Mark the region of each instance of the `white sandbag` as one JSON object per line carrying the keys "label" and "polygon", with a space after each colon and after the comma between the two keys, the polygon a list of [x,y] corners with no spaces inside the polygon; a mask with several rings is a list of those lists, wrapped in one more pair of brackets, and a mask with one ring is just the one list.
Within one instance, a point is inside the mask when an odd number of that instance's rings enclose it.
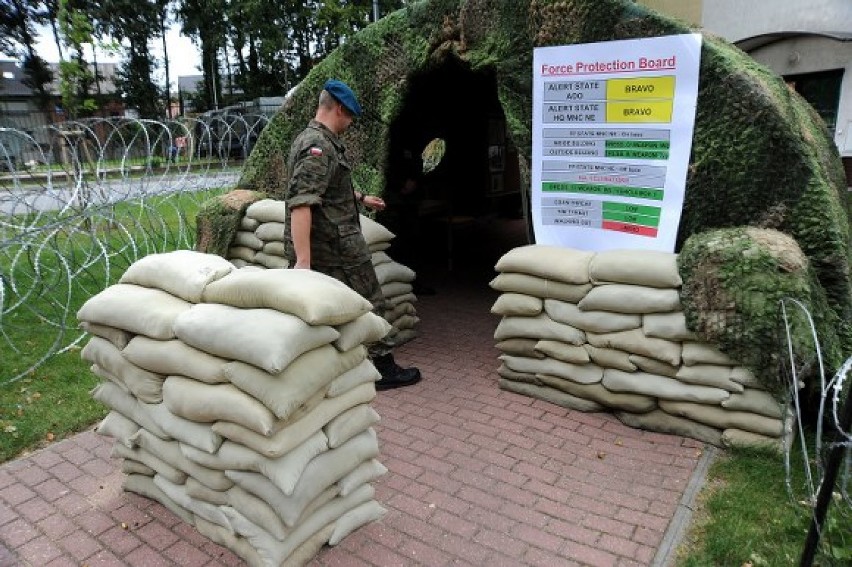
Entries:
{"label": "white sandbag", "polygon": [[404,303],[415,303],[418,299],[413,293],[409,292],[401,294],[392,296],[385,296],[385,299],[387,307],[392,308]]}
{"label": "white sandbag", "polygon": [[371,254],[376,252],[385,251],[389,249],[391,245],[390,242],[384,241],[382,242],[377,242],[372,244],[368,244],[368,250]]}
{"label": "white sandbag", "polygon": [[628,372],[635,372],[637,368],[629,359],[630,355],[626,352],[620,350],[607,348],[596,347],[586,343],[583,347],[587,352],[592,362],[597,365],[603,368],[612,368]]}
{"label": "white sandbag", "polygon": [[650,313],[642,316],[642,329],[646,336],[665,339],[675,341],[692,341],[696,340],[696,335],[686,327],[687,326],[685,314],[681,311],[666,313]]}
{"label": "white sandbag", "polygon": [[375,481],[388,472],[388,469],[377,460],[373,458],[364,461],[339,480],[336,485],[339,489],[340,495],[345,497],[353,492],[361,486]]}
{"label": "white sandbag", "polygon": [[[536,350],[536,346],[540,341],[536,339],[516,338],[501,340],[495,344],[495,347],[502,352],[510,355],[541,359],[546,357],[545,353]],[[556,341],[549,341],[558,344],[568,346],[567,344]],[[569,362],[578,362],[573,360]],[[572,347],[575,348],[582,348],[580,347]]]}
{"label": "white sandbag", "polygon": [[590,384],[600,382],[603,376],[603,369],[595,364],[573,364],[549,358],[541,359],[533,359],[508,355],[503,354],[499,357],[508,368],[517,372],[538,375],[543,374],[556,376],[582,384]]}
{"label": "white sandbag", "polygon": [[674,366],[679,366],[681,361],[681,343],[656,338],[646,337],[639,328],[631,330],[602,334],[587,332],[586,337],[588,343],[595,347],[616,349],[633,354],[637,354],[660,360]]}
{"label": "white sandbag", "polygon": [[589,275],[589,265],[595,253],[562,247],[539,245],[528,245],[515,248],[503,255],[495,265],[495,270],[499,272],[511,272],[532,275],[571,284],[585,284],[590,282]]}
{"label": "white sandbag", "polygon": [[638,367],[637,368],[643,372],[674,378],[681,366],[675,366],[653,358],[635,354],[629,354],[629,361]]}
{"label": "white sandbag", "polygon": [[229,506],[257,525],[261,526],[275,538],[281,540],[285,539],[291,530],[286,526],[278,515],[267,502],[236,485],[227,491],[228,501],[224,504]]}
{"label": "white sandbag", "polygon": [[141,426],[115,410],[111,410],[95,429],[97,434],[113,438],[117,442],[131,449],[135,447],[133,437],[139,430]]}
{"label": "white sandbag", "polygon": [[284,222],[263,222],[254,231],[254,235],[261,240],[266,242],[273,241],[283,241],[286,233],[286,226]]}
{"label": "white sandbag", "polygon": [[356,435],[359,434],[380,421],[380,416],[369,404],[361,404],[350,409],[340,414],[322,428],[328,439],[328,446],[333,449],[338,447]]}
{"label": "white sandbag", "polygon": [[221,256],[188,250],[178,250],[172,252],[151,254],[133,263],[119,279],[119,283],[136,285],[159,289],[188,302],[197,303],[201,301],[202,293],[206,285],[219,279],[234,270],[233,265]]}
{"label": "white sandbag", "polygon": [[738,429],[732,428],[728,428],[723,431],[721,439],[722,446],[729,448],[751,448],[768,449],[783,455],[785,449],[792,441],[792,436],[786,435],[782,437],[772,437]]}
{"label": "white sandbag", "polygon": [[192,514],[187,510],[176,503],[170,498],[158,487],[154,483],[153,477],[136,474],[129,474],[122,482],[122,488],[126,491],[135,493],[160,503],[179,518],[189,525],[194,525],[194,519]]}
{"label": "white sandbag", "polygon": [[86,332],[92,335],[100,337],[107,340],[119,349],[123,349],[129,342],[133,338],[132,334],[122,329],[83,321],[79,326]]}
{"label": "white sandbag", "polygon": [[140,475],[153,478],[156,473],[156,471],[136,460],[124,458],[121,462],[121,473],[128,475]]}
{"label": "white sandbag", "polygon": [[642,319],[640,315],[608,312],[604,311],[581,311],[576,304],[554,299],[544,299],[544,311],[555,321],[570,325],[579,329],[599,333],[606,333],[639,328],[642,324]]}
{"label": "white sandbag", "polygon": [[363,345],[340,354],[332,345],[324,345],[303,353],[278,374],[272,375],[240,362],[233,362],[225,365],[225,375],[236,387],[257,399],[280,419],[286,419],[316,393],[327,388],[331,381],[360,364],[368,356]]}
{"label": "white sandbag", "polygon": [[138,367],[131,363],[123,357],[121,351],[110,342],[99,337],[92,337],[81,351],[81,358],[97,365],[108,373],[117,382],[123,386],[141,401],[148,403],[159,403],[162,399],[163,375],[153,373]]}
{"label": "white sandbag", "polygon": [[682,286],[682,282],[677,265],[677,255],[673,253],[649,250],[609,250],[597,252],[591,260],[589,267],[591,281],[596,284],[609,283],[619,283],[660,288],[673,288]]}
{"label": "white sandbag", "polygon": [[416,273],[408,267],[396,262],[389,262],[378,265],[374,267],[379,283],[384,284],[396,281],[399,282],[412,283],[416,278]]}
{"label": "white sandbag", "polygon": [[276,255],[267,254],[263,252],[257,252],[254,259],[254,263],[269,269],[285,269],[289,268],[289,261],[286,259]]}
{"label": "white sandbag", "polygon": [[187,344],[208,353],[228,359],[241,361],[261,368],[270,373],[279,373],[303,353],[334,341],[339,337],[339,333],[328,325],[310,325],[297,316],[269,309],[244,309],[218,304],[199,304],[181,314],[175,322],[174,327],[176,335]]}
{"label": "white sandbag", "polygon": [[246,215],[244,215],[240,218],[239,229],[249,231],[254,231],[261,223],[256,219],[250,217]]}
{"label": "white sandbag", "polygon": [[391,325],[383,318],[372,312],[367,312],[353,320],[336,327],[340,335],[333,343],[336,348],[341,351],[346,351],[362,344],[368,345],[378,341],[390,331]]}
{"label": "white sandbag", "polygon": [[281,200],[269,199],[263,199],[250,204],[245,211],[245,216],[252,218],[260,222],[284,222],[286,215],[286,202]]}
{"label": "white sandbag", "polygon": [[[154,405],[148,404],[140,404],[144,410],[166,435],[160,438],[167,439],[174,439],[210,453],[215,452],[219,447],[223,440],[220,436],[213,432],[209,425],[195,422],[173,414],[164,403]],[[156,430],[151,432],[156,434]]]}
{"label": "white sandbag", "polygon": [[497,370],[497,374],[502,378],[507,380],[531,384],[542,385],[542,383],[535,374],[517,372],[508,368],[503,362]]}
{"label": "white sandbag", "polygon": [[690,341],[683,342],[683,364],[687,365],[706,364],[713,364],[731,366],[736,365],[736,362],[731,359],[715,346],[707,343]]}
{"label": "white sandbag", "polygon": [[250,263],[244,260],[237,258],[232,258],[234,259],[229,258],[230,263],[237,269],[241,269],[245,267],[250,267],[251,265]]}
{"label": "white sandbag", "polygon": [[175,415],[200,423],[212,423],[216,421],[231,421],[264,435],[270,434],[276,421],[275,415],[260,402],[231,384],[207,384],[179,376],[170,376],[166,379],[163,389],[163,403]]}
{"label": "white sandbag", "polygon": [[238,485],[269,503],[288,527],[293,527],[307,505],[324,490],[337,482],[356,466],[365,460],[378,456],[378,445],[375,433],[372,429],[368,430],[354,437],[338,448],[323,452],[310,462],[299,479],[292,495],[286,495],[269,480],[258,473],[229,470],[224,473]]}
{"label": "white sandbag", "polygon": [[173,326],[177,317],[191,308],[192,304],[161,290],[129,284],[114,284],[86,301],[77,314],[78,320],[118,328],[157,339],[166,340],[175,338]]}
{"label": "white sandbag", "polygon": [[[164,441],[141,428],[137,433],[134,440],[138,445],[162,461],[194,478],[209,488],[216,490],[226,490],[234,484],[221,471],[202,466],[186,458],[182,452],[178,441]],[[177,484],[183,484],[185,479],[168,478]]]}
{"label": "white sandbag", "polygon": [[681,307],[679,292],[675,289],[665,289],[623,284],[611,284],[593,287],[583,299],[579,301],[578,306],[582,311],[606,311],[618,313],[639,314],[680,311]]}
{"label": "white sandbag", "polygon": [[233,246],[244,246],[253,250],[259,250],[263,249],[263,242],[261,239],[254,235],[254,232],[249,232],[242,230],[238,230],[234,236]]}
{"label": "white sandbag", "polygon": [[[114,458],[123,458],[132,459],[142,463],[155,471],[159,474],[178,484],[182,483],[187,479],[187,474],[183,471],[141,447],[137,446],[129,448],[121,444],[117,443],[112,446],[110,456]],[[140,433],[144,431],[140,429]]]}
{"label": "white sandbag", "polygon": [[203,301],[245,308],[266,308],[297,316],[309,325],[337,325],[349,322],[372,309],[371,303],[340,281],[316,271],[296,269],[257,271],[238,270],[206,287],[203,296]]}
{"label": "white sandbag", "polygon": [[266,255],[280,257],[284,259],[286,255],[286,248],[283,242],[276,241],[272,241],[264,244],[262,251]]}
{"label": "white sandbag", "polygon": [[655,397],[665,400],[677,400],[695,402],[707,404],[717,404],[730,397],[730,393],[723,389],[687,384],[672,378],[640,372],[628,373],[613,369],[606,369],[601,382],[607,389],[615,392],[632,393]]}
{"label": "white sandbag", "polygon": [[151,339],[142,335],[138,335],[131,340],[122,352],[123,356],[136,366],[161,375],[177,375],[186,376],[208,384],[223,383],[227,381],[223,373],[223,367],[228,361],[196,349],[177,339],[165,341]]}
{"label": "white sandbag", "polygon": [[356,405],[372,402],[377,392],[373,383],[367,383],[350,390],[336,397],[324,399],[314,410],[296,421],[287,423],[269,436],[263,436],[239,425],[229,422],[216,422],[212,427],[214,432],[233,441],[244,445],[266,456],[273,458],[282,456],[304,441],[338,415]]}
{"label": "white sandbag", "polygon": [[731,428],[738,429],[772,437],[780,437],[784,432],[784,425],[781,419],[768,417],[748,412],[735,411],[716,406],[680,401],[660,400],[660,408],[670,414],[688,418],[701,423],[724,430]]}
{"label": "white sandbag", "polygon": [[691,366],[682,366],[676,374],[675,378],[687,383],[716,387],[721,388],[733,393],[744,391],[744,387],[731,379],[732,367],[707,364],[698,364]]}
{"label": "white sandbag", "polygon": [[540,314],[543,308],[543,302],[541,298],[517,293],[504,293],[500,295],[491,308],[491,313],[504,316],[534,316]]}
{"label": "white sandbag", "polygon": [[646,413],[636,414],[628,412],[617,411],[614,414],[621,422],[630,427],[664,433],[678,435],[695,439],[717,446],[721,446],[721,431],[688,419],[671,415],[659,409],[656,409]]}
{"label": "white sandbag", "polygon": [[231,246],[227,252],[227,257],[231,260],[232,264],[236,260],[241,260],[247,263],[253,263],[257,251],[251,248],[243,246]]}
{"label": "white sandbag", "polygon": [[302,443],[281,457],[267,458],[249,448],[226,440],[215,455],[206,455],[202,452],[193,451],[190,447],[180,446],[182,454],[189,460],[205,467],[222,471],[233,470],[250,471],[260,473],[269,480],[286,495],[291,495],[299,478],[311,460],[329,448],[328,439],[323,431],[319,430]]}
{"label": "white sandbag", "polygon": [[375,367],[370,359],[367,358],[353,368],[345,372],[333,380],[330,384],[325,394],[328,398],[339,396],[352,389],[366,383],[375,383],[381,379],[381,375]]}
{"label": "white sandbag", "polygon": [[413,290],[413,286],[409,283],[401,282],[391,282],[381,285],[382,293],[385,298],[391,298],[404,295],[411,294]]}
{"label": "white sandbag", "polygon": [[[228,495],[228,491],[213,490],[198,481],[192,477],[188,477],[184,484],[187,495],[195,499],[219,506],[219,505],[229,505]],[[234,489],[233,486],[228,490]]]}
{"label": "white sandbag", "polygon": [[761,384],[757,378],[748,368],[741,366],[736,366],[732,368],[731,375],[731,379],[747,388],[761,390],[765,390],[765,387]]}
{"label": "white sandbag", "polygon": [[383,225],[364,215],[359,215],[361,230],[368,247],[373,247],[384,243],[388,243],[396,236]]}
{"label": "white sandbag", "polygon": [[561,361],[576,364],[584,364],[591,361],[587,350],[582,346],[572,345],[559,341],[543,339],[537,341],[534,347],[535,351]]}
{"label": "white sandbag", "polygon": [[527,274],[515,273],[501,273],[489,282],[491,288],[504,293],[518,293],[536,297],[558,299],[563,301],[575,303],[580,301],[592,288],[592,284],[570,284]]}
{"label": "white sandbag", "polygon": [[177,484],[172,482],[160,475],[155,475],[154,479],[154,484],[160,488],[167,496],[180,506],[191,512],[195,515],[229,530],[233,530],[227,517],[218,506],[205,502],[197,500],[188,495],[184,484]]}
{"label": "white sandbag", "polygon": [[135,422],[145,429],[162,438],[168,438],[169,436],[152,417],[150,409],[157,406],[141,403],[125,390],[113,382],[101,382],[91,390],[90,395],[96,400],[104,404],[111,409],[116,411]]}
{"label": "white sandbag", "polygon": [[403,303],[394,307],[386,309],[383,316],[386,321],[392,325],[405,315],[411,315],[416,316],[416,308],[410,303]]}
{"label": "white sandbag", "polygon": [[200,534],[214,542],[230,550],[236,555],[245,561],[248,567],[269,567],[248,540],[222,527],[197,516],[190,515],[191,520]]}
{"label": "white sandbag", "polygon": [[557,322],[545,314],[541,314],[534,317],[503,317],[494,333],[494,339],[498,341],[511,338],[544,339],[556,340],[579,346],[586,342],[586,336],[584,332],[569,325]]}
{"label": "white sandbag", "polygon": [[379,251],[371,254],[371,262],[375,268],[376,267],[384,263],[391,262],[393,261],[387,253],[383,251]]}
{"label": "white sandbag", "polygon": [[412,315],[402,315],[391,323],[393,329],[400,331],[404,330],[413,329],[420,321],[419,317]]}
{"label": "white sandbag", "polygon": [[119,386],[124,391],[132,395],[128,387],[124,383],[124,382],[113,374],[107,371],[96,364],[92,364],[90,367],[90,371],[96,376],[105,381],[109,381]]}
{"label": "white sandbag", "polygon": [[373,499],[352,509],[341,516],[334,524],[334,530],[329,538],[328,543],[331,546],[335,546],[345,537],[357,529],[371,522],[381,519],[388,511]]}
{"label": "white sandbag", "polygon": [[497,385],[502,389],[526,396],[531,397],[552,403],[572,410],[587,412],[596,412],[603,411],[605,407],[593,401],[583,399],[550,387],[511,381],[500,378]]}
{"label": "white sandbag", "polygon": [[609,390],[600,383],[590,384],[580,384],[573,381],[547,375],[537,375],[537,379],[544,385],[554,388],[582,399],[590,400],[608,408],[614,408],[635,413],[645,413],[657,407],[656,398],[637,394],[618,393]]}

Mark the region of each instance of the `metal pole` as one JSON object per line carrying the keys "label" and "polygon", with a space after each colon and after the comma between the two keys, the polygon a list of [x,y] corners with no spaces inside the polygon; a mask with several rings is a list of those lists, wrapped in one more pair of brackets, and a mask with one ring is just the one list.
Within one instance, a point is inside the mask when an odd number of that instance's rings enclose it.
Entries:
{"label": "metal pole", "polygon": [[811,567],[814,559],[823,525],[831,499],[843,455],[844,447],[841,443],[843,436],[842,432],[849,431],[852,420],[852,395],[847,395],[839,421],[837,425],[839,429],[835,436],[835,442],[829,452],[824,476],[817,499],[812,520],[801,558],[800,567]]}
{"label": "metal pole", "polygon": [[379,9],[378,0],[373,0],[372,6],[373,8],[373,22],[377,22],[379,18]]}

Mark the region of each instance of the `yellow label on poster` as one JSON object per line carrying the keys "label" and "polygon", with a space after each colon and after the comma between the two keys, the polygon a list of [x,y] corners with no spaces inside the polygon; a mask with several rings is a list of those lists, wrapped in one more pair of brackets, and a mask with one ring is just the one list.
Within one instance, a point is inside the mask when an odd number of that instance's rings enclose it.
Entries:
{"label": "yellow label on poster", "polygon": [[642,77],[618,79],[608,79],[606,86],[606,96],[609,101],[618,100],[657,99],[673,99],[675,90],[675,76],[661,76],[659,77]]}
{"label": "yellow label on poster", "polygon": [[607,102],[606,107],[606,122],[611,123],[668,123],[672,121],[673,107],[673,100],[665,100],[663,101],[627,101]]}

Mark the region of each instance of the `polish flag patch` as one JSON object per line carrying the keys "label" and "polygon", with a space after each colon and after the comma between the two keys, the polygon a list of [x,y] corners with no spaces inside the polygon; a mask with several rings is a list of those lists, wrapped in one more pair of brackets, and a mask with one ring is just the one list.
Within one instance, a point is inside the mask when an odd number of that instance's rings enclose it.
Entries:
{"label": "polish flag patch", "polygon": [[321,148],[317,147],[311,147],[309,150],[310,155],[317,157],[319,157],[323,155],[323,151]]}

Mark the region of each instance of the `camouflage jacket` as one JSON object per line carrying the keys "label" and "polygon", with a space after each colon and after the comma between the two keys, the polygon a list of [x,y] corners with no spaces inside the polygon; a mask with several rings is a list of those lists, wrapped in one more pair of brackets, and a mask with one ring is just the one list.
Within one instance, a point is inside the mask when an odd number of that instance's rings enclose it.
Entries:
{"label": "camouflage jacket", "polygon": [[321,123],[312,119],[307,128],[295,138],[290,150],[287,167],[290,175],[285,195],[287,209],[284,243],[287,257],[292,264],[296,261],[290,229],[292,209],[303,206],[310,206],[312,210],[311,243],[311,265],[318,267],[333,267],[356,266],[370,260],[370,254],[360,228],[359,212],[351,180],[351,166],[345,153],[345,147],[339,138]]}

